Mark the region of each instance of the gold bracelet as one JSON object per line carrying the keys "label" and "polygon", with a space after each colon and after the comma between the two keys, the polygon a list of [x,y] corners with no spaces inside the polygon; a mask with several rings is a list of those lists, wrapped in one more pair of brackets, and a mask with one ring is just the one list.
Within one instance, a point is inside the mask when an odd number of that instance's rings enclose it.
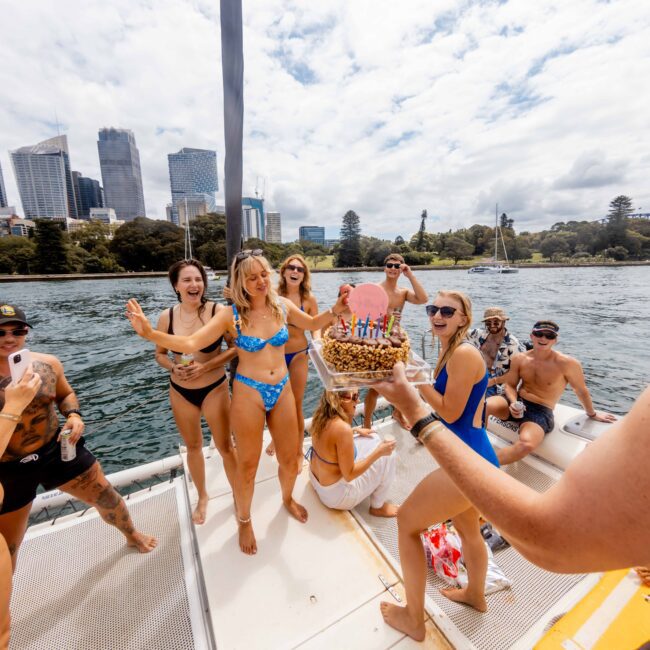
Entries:
{"label": "gold bracelet", "polygon": [[8,413],[0,413],[0,417],[10,420],[16,423],[20,422],[21,418],[21,417],[22,416]]}
{"label": "gold bracelet", "polygon": [[428,438],[435,432],[435,428],[439,425],[444,428],[444,425],[439,421],[434,421],[424,427],[418,438],[419,441],[423,444],[425,444]]}

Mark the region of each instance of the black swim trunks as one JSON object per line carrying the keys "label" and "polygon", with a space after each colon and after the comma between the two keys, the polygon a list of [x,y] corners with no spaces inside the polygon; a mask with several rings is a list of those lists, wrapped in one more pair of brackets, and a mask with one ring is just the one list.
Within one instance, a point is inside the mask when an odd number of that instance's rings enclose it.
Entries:
{"label": "black swim trunks", "polygon": [[0,463],[0,481],[4,489],[4,501],[0,510],[0,514],[16,511],[33,501],[37,493],[37,489],[40,483],[47,490],[53,489],[75,478],[91,467],[96,461],[94,455],[85,448],[85,441],[82,436],[76,446],[76,458],[70,461],[65,462],[61,460],[60,444],[57,440],[58,432],[51,440],[40,448],[20,459],[12,461]]}
{"label": "black swim trunks", "polygon": [[553,410],[546,406],[519,397],[519,399],[525,406],[525,411],[523,417],[517,419],[510,416],[507,420],[520,424],[527,422],[532,422],[541,427],[545,435],[551,432],[554,428],[554,419]]}

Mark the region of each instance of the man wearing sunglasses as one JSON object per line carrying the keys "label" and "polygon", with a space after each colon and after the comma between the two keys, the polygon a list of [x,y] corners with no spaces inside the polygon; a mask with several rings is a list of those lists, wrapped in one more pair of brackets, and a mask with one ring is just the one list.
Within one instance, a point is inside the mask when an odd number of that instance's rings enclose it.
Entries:
{"label": "man wearing sunglasses", "polygon": [[[82,436],[85,427],[77,397],[67,380],[60,360],[52,355],[31,352],[31,368],[42,380],[41,386],[35,396],[21,413],[2,413],[2,417],[15,423],[15,428],[0,460],[0,482],[4,489],[4,500],[0,509],[0,534],[6,539],[15,569],[17,554],[27,526],[29,513],[39,485],[43,485],[46,490],[57,488],[97,509],[104,521],[113,525],[125,536],[128,545],[135,547],[141,552],[151,551],[156,545],[156,539],[136,530],[124,501],[107,480],[96,458],[87,450]],[[23,349],[30,326],[22,309],[10,304],[0,304],[0,408],[5,404],[5,388],[11,382],[8,356]],[[70,441],[76,445],[76,457],[68,462],[61,459],[60,433],[62,429],[71,430]],[[61,428],[54,405],[65,420]]]}
{"label": "man wearing sunglasses", "polygon": [[473,328],[468,332],[467,340],[480,350],[489,372],[489,381],[486,396],[490,397],[501,393],[494,379],[508,373],[512,358],[516,354],[525,351],[525,347],[520,343],[516,337],[507,330],[506,325],[509,318],[504,310],[499,307],[490,307],[485,310],[483,320],[484,328]]}
{"label": "man wearing sunglasses", "polygon": [[[403,256],[397,253],[390,253],[385,259],[384,263],[385,277],[384,281],[378,284],[385,290],[389,298],[388,307],[388,316],[394,316],[395,323],[399,323],[404,306],[407,302],[418,305],[426,303],[428,298],[426,291],[416,278],[413,272],[405,262]],[[378,397],[376,391],[369,389],[364,402],[364,428],[372,428],[372,417]],[[396,286],[398,281],[402,274],[411,282],[411,289]],[[396,417],[399,421],[399,413],[397,412]]]}
{"label": "man wearing sunglasses", "polygon": [[[553,349],[558,340],[559,326],[552,320],[543,320],[535,323],[531,333],[533,349],[512,358],[509,372],[496,379],[505,386],[503,395],[487,399],[487,414],[519,423],[519,440],[511,446],[497,450],[500,465],[515,462],[532,452],[554,428],[553,410],[561,397],[567,385],[571,386],[589,418],[603,422],[613,422],[617,419],[611,414],[596,411],[587,388],[582,367],[579,361]],[[523,414],[519,408],[523,402]]]}

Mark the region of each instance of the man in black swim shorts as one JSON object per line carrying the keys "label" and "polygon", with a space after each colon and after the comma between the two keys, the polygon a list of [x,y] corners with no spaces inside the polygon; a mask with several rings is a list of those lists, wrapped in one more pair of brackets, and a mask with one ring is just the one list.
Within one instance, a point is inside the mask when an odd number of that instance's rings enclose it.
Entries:
{"label": "man in black swim shorts", "polygon": [[[567,385],[571,386],[583,406],[588,417],[603,422],[612,422],[616,420],[615,416],[595,410],[586,384],[580,361],[553,349],[558,340],[559,326],[553,320],[540,320],[534,324],[531,334],[533,349],[513,356],[509,372],[495,380],[504,384],[504,395],[491,397],[487,401],[487,414],[506,420],[519,422],[519,440],[511,446],[498,450],[497,455],[501,465],[519,460],[533,451],[554,428],[553,411]],[[523,403],[524,413],[517,409],[517,402]]]}
{"label": "man in black swim shorts", "polygon": [[[82,434],[85,427],[76,395],[66,379],[61,362],[55,356],[31,352],[33,372],[41,377],[42,383],[36,395],[21,414],[2,414],[6,418],[12,418],[16,425],[5,451],[0,458],[0,482],[4,489],[4,499],[0,512],[0,533],[6,540],[15,570],[17,552],[27,527],[29,512],[39,484],[48,489],[57,488],[94,507],[105,521],[119,529],[125,537],[128,545],[136,547],[141,553],[151,551],[156,545],[155,539],[136,530],[123,499],[108,482],[97,460],[86,448]],[[4,406],[6,386],[11,382],[8,356],[24,348],[29,326],[23,311],[14,305],[0,303],[0,409]],[[70,441],[76,444],[76,459],[67,462],[61,461],[60,429],[55,403],[65,420],[63,428],[71,430]]]}

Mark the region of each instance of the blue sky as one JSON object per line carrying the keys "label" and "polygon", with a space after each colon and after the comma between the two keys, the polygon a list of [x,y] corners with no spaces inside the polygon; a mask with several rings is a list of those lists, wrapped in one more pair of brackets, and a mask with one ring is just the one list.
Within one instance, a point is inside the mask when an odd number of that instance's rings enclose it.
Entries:
{"label": "blue sky", "polygon": [[[495,204],[514,218],[517,230],[539,230],[561,220],[598,218],[606,213],[609,200],[622,193],[632,196],[636,206],[650,212],[648,173],[650,158],[650,15],[643,0],[610,3],[593,0],[527,1],[333,0],[326,1],[244,0],[245,106],[244,193],[265,185],[267,207],[283,213],[283,239],[295,239],[299,225],[325,225],[329,236],[336,236],[342,215],[350,208],[359,213],[364,234],[390,238],[415,232],[422,209],[428,210],[431,231],[491,222]],[[21,208],[7,151],[56,135],[56,116],[69,139],[73,169],[100,179],[96,142],[98,129],[105,126],[132,128],[140,150],[147,212],[151,218],[163,218],[169,197],[167,154],[184,146],[216,148],[223,180],[223,125],[218,2],[172,0],[50,3],[0,0],[0,16],[4,25],[0,79],[0,160],[10,201]]]}

